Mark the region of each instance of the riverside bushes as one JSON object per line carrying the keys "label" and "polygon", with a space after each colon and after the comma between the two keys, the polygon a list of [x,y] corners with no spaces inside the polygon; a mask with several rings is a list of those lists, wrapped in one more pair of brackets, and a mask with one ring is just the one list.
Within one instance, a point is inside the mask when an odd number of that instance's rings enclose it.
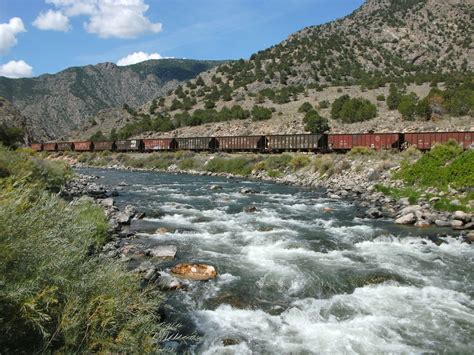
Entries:
{"label": "riverside bushes", "polygon": [[97,254],[107,239],[108,223],[103,212],[98,206],[88,203],[70,204],[49,192],[58,188],[72,173],[60,163],[44,161],[33,155],[8,151],[0,147],[0,213],[0,349],[6,353],[89,353],[93,352],[110,353],[149,353],[157,350],[156,344],[165,337],[170,328],[160,324],[157,309],[162,299],[161,295],[152,288],[141,289],[136,275],[125,272],[122,265],[115,261],[99,258]]}

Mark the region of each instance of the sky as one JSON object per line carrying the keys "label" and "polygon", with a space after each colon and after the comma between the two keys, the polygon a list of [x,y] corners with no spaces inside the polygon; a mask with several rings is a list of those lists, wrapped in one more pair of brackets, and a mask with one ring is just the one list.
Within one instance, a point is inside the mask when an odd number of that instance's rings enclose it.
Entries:
{"label": "sky", "polygon": [[360,6],[364,0],[0,0],[0,75],[13,78],[38,76],[47,73],[52,74],[70,67],[109,62],[126,65],[149,59],[167,58],[210,59],[215,60],[249,58],[251,54],[280,42],[293,33],[305,27],[324,23],[348,14]]}

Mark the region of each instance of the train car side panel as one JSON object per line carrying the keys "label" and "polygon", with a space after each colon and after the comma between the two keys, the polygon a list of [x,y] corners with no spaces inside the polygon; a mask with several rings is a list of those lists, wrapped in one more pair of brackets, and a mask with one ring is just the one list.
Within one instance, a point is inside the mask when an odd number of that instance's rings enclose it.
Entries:
{"label": "train car side panel", "polygon": [[142,149],[142,141],[140,140],[120,140],[115,142],[117,151],[141,151]]}
{"label": "train car side panel", "polygon": [[61,142],[57,144],[57,150],[60,151],[73,151],[74,149],[74,143],[70,142]]}
{"label": "train car side panel", "polygon": [[40,143],[33,143],[30,145],[31,149],[32,149],[36,151],[42,151],[43,149],[43,145]]}
{"label": "train car side panel", "polygon": [[85,141],[81,142],[74,142],[74,150],[77,151],[92,151],[93,149],[93,143],[90,141]]}
{"label": "train car side panel", "polygon": [[115,142],[113,141],[95,141],[97,142],[93,142],[94,146],[94,151],[114,151],[115,149]]}
{"label": "train car side panel", "polygon": [[177,143],[175,139],[171,138],[160,138],[158,139],[144,139],[143,142],[143,146],[145,151],[162,151],[173,150],[177,148]]}

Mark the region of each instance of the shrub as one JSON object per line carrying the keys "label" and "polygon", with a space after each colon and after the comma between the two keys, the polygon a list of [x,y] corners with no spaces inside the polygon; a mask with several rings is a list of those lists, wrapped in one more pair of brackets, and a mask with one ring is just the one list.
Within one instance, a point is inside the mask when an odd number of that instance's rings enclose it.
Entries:
{"label": "shrub", "polygon": [[385,95],[383,94],[381,94],[376,97],[377,101],[382,101],[382,102],[386,100]]}
{"label": "shrub", "polygon": [[390,110],[394,110],[397,109],[401,99],[402,94],[400,92],[398,88],[393,82],[390,86],[390,91],[386,101],[387,105]]}
{"label": "shrub", "polygon": [[415,94],[408,94],[410,95],[405,95],[401,97],[400,102],[398,106],[398,110],[405,120],[413,120],[415,116],[417,105],[417,98]]}
{"label": "shrub", "polygon": [[268,171],[273,170],[283,170],[287,168],[289,166],[292,159],[292,156],[288,154],[283,154],[279,155],[273,155],[269,157],[264,161],[265,165],[265,169]]}
{"label": "shrub", "polygon": [[183,159],[185,160],[180,161],[178,165],[179,169],[184,170],[194,170],[198,167],[198,163],[197,162],[194,158],[190,157],[188,158]]}
{"label": "shrub", "polygon": [[305,130],[310,132],[314,134],[321,133],[323,133],[331,129],[330,128],[329,123],[327,119],[319,115],[319,113],[313,110],[308,112],[305,116],[303,120],[303,122],[305,125]]}
{"label": "shrub", "polygon": [[252,159],[244,157],[224,158],[220,157],[216,157],[208,161],[206,165],[206,170],[212,172],[219,173],[230,173],[235,175],[239,175],[246,176],[250,174],[252,170],[253,163]]}
{"label": "shrub", "polygon": [[324,109],[329,108],[330,104],[329,101],[325,100],[324,100],[319,103],[319,107],[320,109]]}
{"label": "shrub", "polygon": [[370,155],[374,153],[374,150],[371,149],[367,147],[359,146],[358,147],[354,147],[350,150],[348,154],[351,156],[362,155]]}
{"label": "shrub", "polygon": [[315,109],[313,107],[309,102],[305,102],[299,107],[298,112],[303,113],[307,113]]}
{"label": "shrub", "polygon": [[267,120],[271,118],[272,116],[272,111],[271,109],[260,106],[254,106],[251,112],[252,118],[252,120],[256,121]]}
{"label": "shrub", "polygon": [[8,127],[4,124],[0,124],[0,144],[2,144],[9,147],[14,147],[18,145],[22,141],[24,136],[24,132],[21,128],[13,127]]}
{"label": "shrub", "polygon": [[306,155],[295,155],[292,159],[290,163],[291,166],[293,170],[298,170],[308,165],[311,161],[311,159]]}
{"label": "shrub", "polygon": [[313,163],[313,170],[320,173],[320,175],[322,175],[326,174],[326,176],[330,176],[333,174],[334,170],[334,165],[335,165],[334,161],[332,157],[328,155],[324,155],[322,156],[317,156]]}

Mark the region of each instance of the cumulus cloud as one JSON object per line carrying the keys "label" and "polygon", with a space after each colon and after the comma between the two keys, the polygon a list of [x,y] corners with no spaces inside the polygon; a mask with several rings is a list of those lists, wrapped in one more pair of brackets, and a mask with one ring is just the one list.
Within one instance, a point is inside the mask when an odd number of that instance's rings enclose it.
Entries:
{"label": "cumulus cloud", "polygon": [[124,57],[117,61],[117,65],[122,66],[130,65],[134,64],[148,60],[155,59],[161,59],[172,58],[170,57],[162,57],[160,54],[156,53],[149,54],[141,51],[137,52],[135,52],[125,57]]}
{"label": "cumulus cloud", "polygon": [[134,38],[144,33],[159,33],[162,29],[162,23],[152,23],[145,15],[149,8],[143,0],[46,0],[46,2],[54,5],[70,17],[82,15],[88,17],[88,21],[84,23],[84,28],[90,33],[96,34],[102,38],[108,38],[112,37],[121,38]]}
{"label": "cumulus cloud", "polygon": [[23,22],[20,18],[16,17],[10,19],[8,23],[4,23],[0,24],[0,54],[5,54],[9,51],[11,47],[15,46],[17,44],[17,40],[16,35],[22,32],[26,32]]}
{"label": "cumulus cloud", "polygon": [[0,65],[0,76],[11,78],[15,78],[32,77],[33,75],[33,68],[22,60],[16,61],[13,60],[5,64]]}
{"label": "cumulus cloud", "polygon": [[49,10],[45,13],[41,12],[38,16],[33,23],[34,26],[41,30],[50,30],[66,32],[70,29],[69,18],[60,11]]}

